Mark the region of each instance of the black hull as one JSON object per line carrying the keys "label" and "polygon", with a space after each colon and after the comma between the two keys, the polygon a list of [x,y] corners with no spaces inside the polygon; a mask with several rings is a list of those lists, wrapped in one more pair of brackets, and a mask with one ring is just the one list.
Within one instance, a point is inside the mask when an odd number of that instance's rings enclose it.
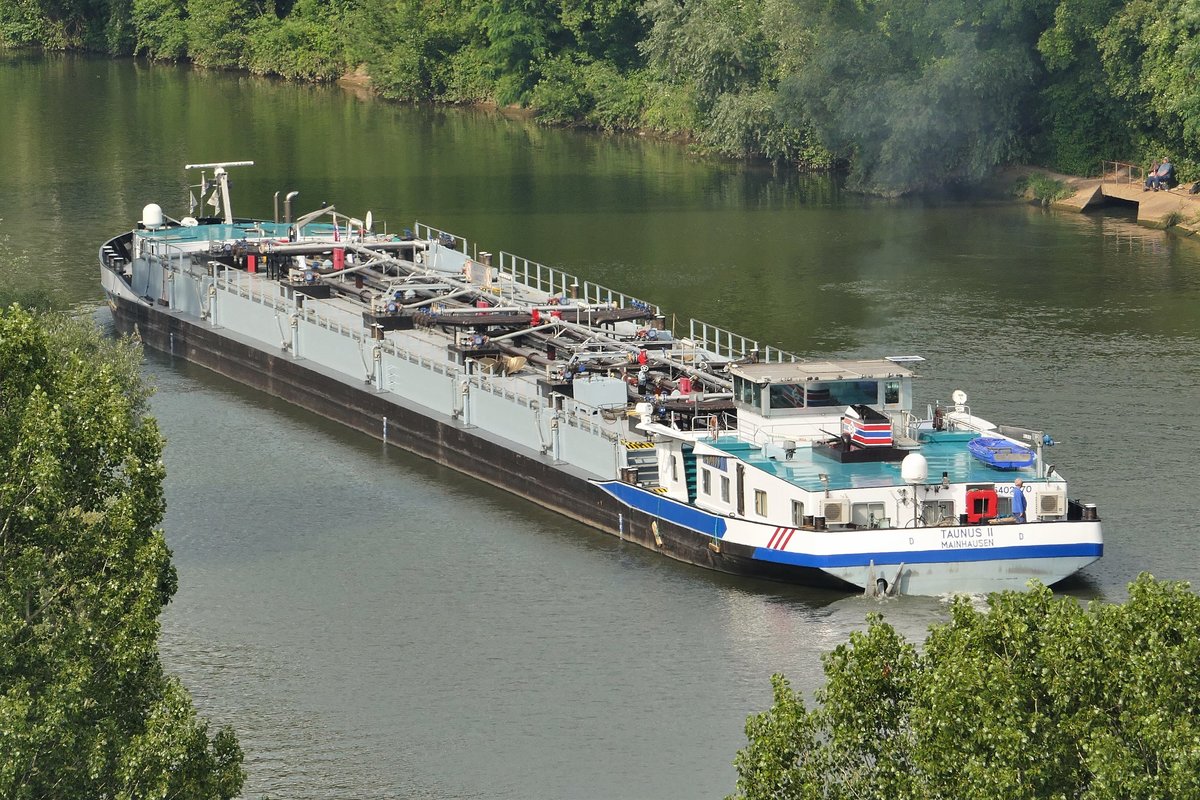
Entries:
{"label": "black hull", "polygon": [[856,587],[818,569],[754,561],[752,547],[727,543],[711,548],[709,537],[628,507],[581,475],[574,475],[539,454],[521,449],[438,413],[401,404],[373,390],[369,384],[354,384],[285,353],[270,353],[229,336],[227,332],[183,318],[163,309],[113,296],[109,300],[118,331],[137,335],[146,346],[207,368],[219,374],[378,439],[384,439],[384,422],[387,418],[387,443],[424,457],[512,493],[572,519],[682,562],[729,574],[805,585],[858,591]]}

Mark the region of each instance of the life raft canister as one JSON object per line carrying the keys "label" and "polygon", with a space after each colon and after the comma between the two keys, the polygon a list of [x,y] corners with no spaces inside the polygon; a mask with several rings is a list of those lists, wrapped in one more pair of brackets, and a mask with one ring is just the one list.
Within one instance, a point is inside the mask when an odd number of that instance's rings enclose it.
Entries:
{"label": "life raft canister", "polygon": [[975,524],[997,516],[998,502],[997,492],[993,489],[969,490],[966,494],[966,515],[968,523]]}

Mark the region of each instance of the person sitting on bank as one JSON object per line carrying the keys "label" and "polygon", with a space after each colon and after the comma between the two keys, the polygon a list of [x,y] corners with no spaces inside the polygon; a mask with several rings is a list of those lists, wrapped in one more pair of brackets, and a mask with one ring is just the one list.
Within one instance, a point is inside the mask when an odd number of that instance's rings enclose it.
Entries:
{"label": "person sitting on bank", "polygon": [[1158,167],[1147,177],[1143,191],[1150,190],[1158,191],[1161,189],[1170,189],[1174,181],[1174,167],[1167,157],[1163,157]]}

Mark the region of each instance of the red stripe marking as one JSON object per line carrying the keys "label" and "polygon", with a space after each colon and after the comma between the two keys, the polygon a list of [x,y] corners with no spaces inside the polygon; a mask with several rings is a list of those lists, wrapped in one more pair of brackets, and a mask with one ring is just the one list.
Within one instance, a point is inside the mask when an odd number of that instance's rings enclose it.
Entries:
{"label": "red stripe marking", "polygon": [[777,549],[776,546],[777,541],[780,537],[780,535],[783,529],[779,527],[776,527],[774,533],[770,539],[768,545],[768,549]]}

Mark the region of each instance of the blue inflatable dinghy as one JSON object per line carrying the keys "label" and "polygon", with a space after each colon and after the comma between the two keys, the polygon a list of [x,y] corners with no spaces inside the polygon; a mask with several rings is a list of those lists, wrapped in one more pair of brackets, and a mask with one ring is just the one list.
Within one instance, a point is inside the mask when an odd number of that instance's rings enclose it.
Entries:
{"label": "blue inflatable dinghy", "polygon": [[994,468],[1002,470],[1014,470],[1024,468],[1032,465],[1035,457],[1033,450],[1007,439],[981,436],[968,442],[968,449],[975,458]]}

